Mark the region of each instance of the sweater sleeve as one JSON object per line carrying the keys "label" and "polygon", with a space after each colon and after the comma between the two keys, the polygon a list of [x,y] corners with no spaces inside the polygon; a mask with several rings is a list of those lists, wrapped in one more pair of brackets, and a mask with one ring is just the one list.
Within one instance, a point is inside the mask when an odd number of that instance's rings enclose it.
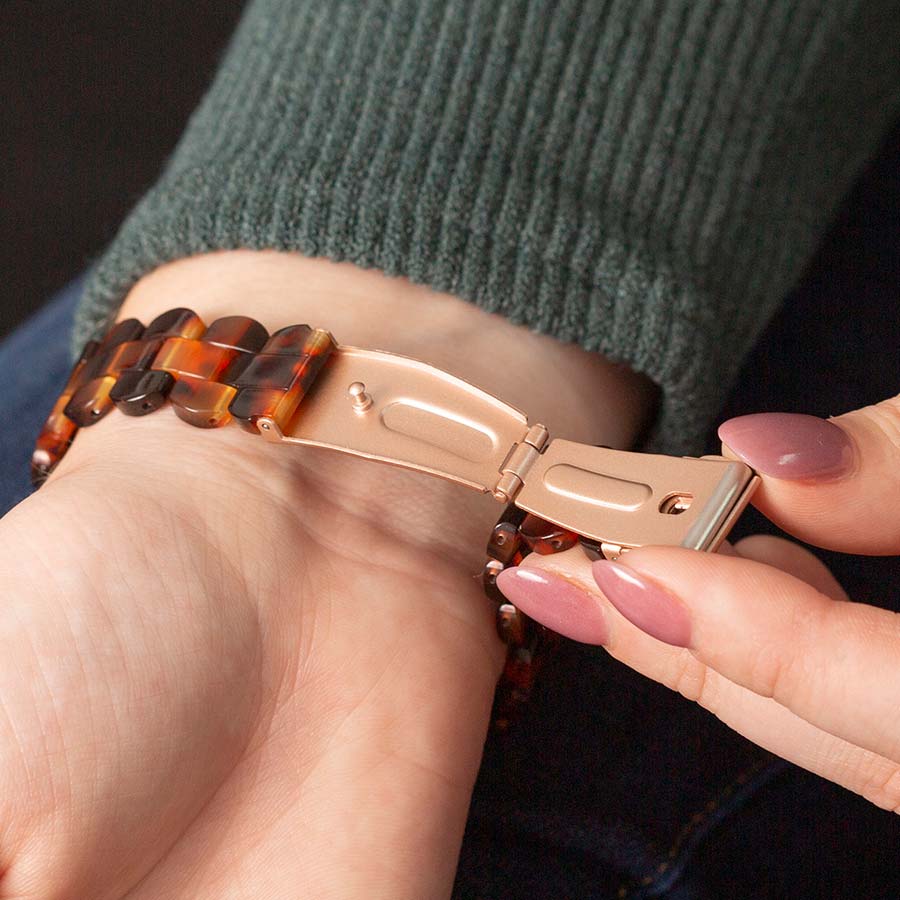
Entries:
{"label": "sweater sleeve", "polygon": [[671,453],[696,453],[748,349],[801,273],[838,201],[900,107],[900,19],[895,0],[755,0],[257,0],[252,0],[209,90],[154,188],[143,198],[92,271],[75,322],[73,349],[106,324],[131,286],[146,272],[176,258],[227,248],[272,248],[372,267],[449,292],[535,330],[624,362],[661,385],[663,400],[646,448]]}

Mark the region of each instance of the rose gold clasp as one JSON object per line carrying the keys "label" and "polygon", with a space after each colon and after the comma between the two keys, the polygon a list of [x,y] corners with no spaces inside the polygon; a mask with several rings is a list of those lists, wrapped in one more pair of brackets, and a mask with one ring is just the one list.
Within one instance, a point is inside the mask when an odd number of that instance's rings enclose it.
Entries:
{"label": "rose gold clasp", "polygon": [[261,433],[270,440],[320,446],[441,477],[494,496],[605,545],[613,552],[646,544],[664,544],[714,551],[745,507],[759,480],[749,466],[720,457],[680,458],[607,449],[549,437],[548,429],[541,424],[529,425],[524,413],[472,384],[428,364],[384,351],[342,346],[336,347],[284,432],[271,418],[257,421]]}

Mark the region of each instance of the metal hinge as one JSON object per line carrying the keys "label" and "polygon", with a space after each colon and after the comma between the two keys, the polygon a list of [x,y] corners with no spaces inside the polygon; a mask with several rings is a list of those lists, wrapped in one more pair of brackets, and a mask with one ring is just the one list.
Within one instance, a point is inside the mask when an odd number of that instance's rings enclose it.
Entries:
{"label": "metal hinge", "polygon": [[501,474],[492,492],[495,499],[505,503],[513,502],[523,485],[528,472],[547,444],[549,437],[549,430],[543,425],[538,423],[529,427],[522,440],[513,444],[506,458],[500,467]]}

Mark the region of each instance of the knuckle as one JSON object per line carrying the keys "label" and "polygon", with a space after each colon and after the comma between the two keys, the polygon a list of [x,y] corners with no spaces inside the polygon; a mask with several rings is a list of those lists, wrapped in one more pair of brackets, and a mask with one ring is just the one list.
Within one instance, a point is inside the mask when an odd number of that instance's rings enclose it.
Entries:
{"label": "knuckle", "polygon": [[747,686],[756,693],[793,708],[799,704],[805,704],[809,694],[821,680],[812,663],[815,655],[803,653],[804,639],[798,636],[803,633],[800,629],[792,629],[797,637],[791,645],[780,641],[767,642],[757,647],[748,660]]}
{"label": "knuckle", "polygon": [[752,652],[748,661],[748,671],[747,684],[754,692],[766,697],[773,698],[782,691],[785,679],[785,671],[790,669],[790,665],[786,663],[782,650],[770,643],[766,643],[759,646]]}
{"label": "knuckle", "polygon": [[900,815],[900,766],[892,763],[886,772],[882,770],[877,772],[868,778],[860,792],[865,799],[882,809],[895,813]]}
{"label": "knuckle", "polygon": [[687,699],[698,703],[708,690],[708,667],[697,659],[690,651],[685,649],[679,655],[673,675],[669,686]]}
{"label": "knuckle", "polygon": [[869,406],[857,411],[856,415],[864,419],[869,425],[874,427],[889,444],[896,449],[900,449],[900,397],[894,397]]}
{"label": "knuckle", "polygon": [[816,691],[827,682],[824,670],[831,661],[817,649],[825,644],[825,638],[834,625],[829,619],[835,608],[831,602],[813,603],[795,602],[790,607],[790,613],[782,627],[773,633],[770,640],[760,644],[751,658],[751,670],[750,681],[755,691],[790,706],[808,703],[815,699]]}

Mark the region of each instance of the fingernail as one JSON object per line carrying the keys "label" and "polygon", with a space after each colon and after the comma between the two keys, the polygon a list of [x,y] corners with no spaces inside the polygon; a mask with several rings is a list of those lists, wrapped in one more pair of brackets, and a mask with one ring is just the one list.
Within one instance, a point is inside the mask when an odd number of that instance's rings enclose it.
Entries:
{"label": "fingernail", "polygon": [[600,589],[612,605],[629,621],[644,632],[661,641],[675,646],[686,647],[690,644],[691,625],[688,611],[680,601],[667,591],[625,566],[608,560],[597,560],[592,563],[592,573]]}
{"label": "fingernail", "polygon": [[725,422],[718,429],[719,437],[736,455],[763,474],[783,479],[804,479],[827,480],[837,478],[850,470],[853,463],[853,445],[848,435],[841,428],[829,421],[810,415],[782,413],[763,413],[736,417]]}
{"label": "fingernail", "polygon": [[572,583],[538,568],[518,566],[503,570],[498,576],[496,583],[501,592],[517,607],[527,615],[556,632],[577,641],[592,644],[603,644],[607,641],[608,631],[599,599]]}

